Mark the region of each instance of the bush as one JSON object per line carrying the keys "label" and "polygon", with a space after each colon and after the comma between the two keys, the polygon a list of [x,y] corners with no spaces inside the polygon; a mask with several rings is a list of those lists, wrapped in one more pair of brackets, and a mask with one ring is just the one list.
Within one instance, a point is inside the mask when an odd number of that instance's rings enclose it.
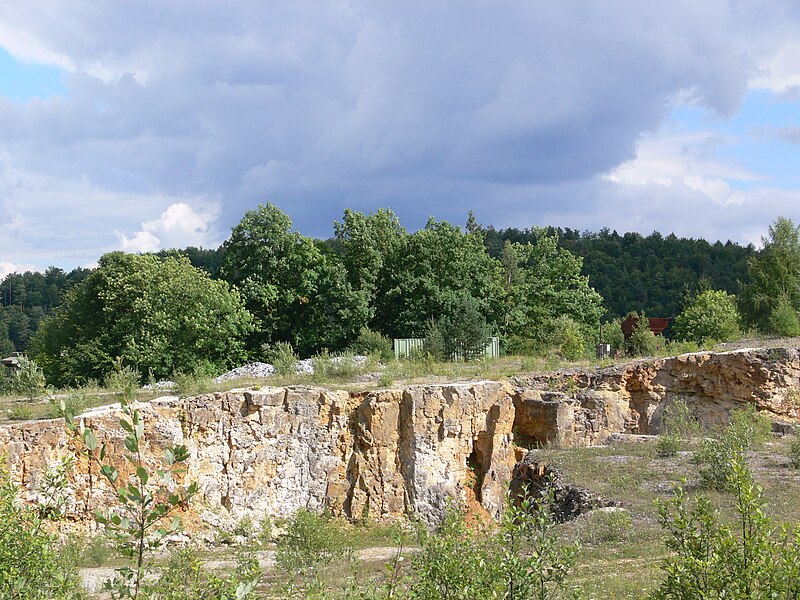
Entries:
{"label": "bush", "polygon": [[281,376],[286,376],[296,373],[296,364],[299,358],[290,342],[277,342],[271,345],[264,345],[262,348],[264,351],[263,355],[265,360],[275,368],[275,374]]}
{"label": "bush", "polygon": [[353,343],[349,348],[354,354],[358,354],[377,357],[380,360],[391,360],[394,356],[393,344],[392,340],[380,333],[366,328],[362,328],[357,339]]}
{"label": "bush", "polygon": [[785,337],[795,337],[800,336],[800,323],[797,312],[794,308],[789,298],[785,295],[781,295],[778,299],[776,304],[770,313],[768,321],[770,330],[776,334]]}
{"label": "bush", "polygon": [[625,352],[625,341],[623,332],[621,326],[622,319],[613,319],[602,324],[602,338],[599,342],[611,344],[612,355],[617,355],[615,354]]}
{"label": "bush", "polygon": [[681,438],[680,438],[673,434],[663,434],[658,437],[656,444],[656,456],[660,458],[667,458],[675,456],[681,447]]}
{"label": "bush", "polygon": [[701,465],[700,473],[701,483],[706,487],[721,490],[726,489],[733,475],[732,470],[735,463],[743,463],[745,450],[761,447],[771,434],[771,423],[768,417],[758,413],[752,405],[747,405],[744,409],[736,410],[731,413],[731,422],[717,437],[704,441],[700,449],[695,455],[695,461]]}
{"label": "bush", "polygon": [[554,320],[552,326],[554,346],[558,347],[561,355],[565,360],[574,361],[578,360],[584,356],[586,348],[586,342],[582,331],[580,325],[568,316],[561,316]]}
{"label": "bush", "polygon": [[650,329],[648,319],[642,312],[641,316],[634,312],[629,314],[637,319],[634,330],[631,335],[625,342],[626,353],[630,356],[654,356],[657,352],[659,348],[659,341]]}
{"label": "bush", "polygon": [[797,469],[800,469],[800,437],[797,436],[791,441],[788,456],[789,456],[790,466]]}
{"label": "bush", "polygon": [[754,484],[742,457],[738,455],[731,462],[726,485],[734,494],[736,501],[736,521],[731,525],[722,522],[719,511],[703,496],[697,497],[691,507],[682,486],[676,487],[674,500],[659,504],[659,522],[667,534],[666,543],[671,553],[662,563],[661,568],[667,574],[658,589],[650,596],[656,600],[707,598],[796,598],[800,596],[800,525],[792,530],[784,529],[777,540],[772,537],[774,526],[764,510],[763,489]]}
{"label": "bush", "polygon": [[11,384],[12,390],[25,396],[30,402],[34,402],[37,398],[44,394],[46,387],[46,382],[45,377],[41,369],[35,361],[23,356],[18,357],[18,366],[13,376]]}
{"label": "bush", "polygon": [[285,571],[290,572],[312,568],[322,564],[327,564],[339,559],[351,558],[352,549],[348,547],[340,530],[327,515],[318,515],[307,510],[301,509],[290,520],[285,534],[278,539],[276,560],[278,565]]}
{"label": "bush", "polygon": [[171,553],[165,565],[160,568],[156,580],[146,583],[143,595],[154,600],[202,600],[233,599],[242,600],[253,597],[254,589],[261,577],[261,570],[257,560],[252,554],[246,553],[238,557],[236,572],[226,575],[219,575],[204,569],[200,560],[193,549],[185,548]]}
{"label": "bush", "polygon": [[679,398],[675,400],[665,408],[662,419],[662,432],[666,434],[675,436],[680,440],[688,440],[700,434],[701,427],[700,423],[692,412],[685,400]]}
{"label": "bush", "polygon": [[706,290],[692,299],[681,314],[676,318],[673,327],[674,334],[677,339],[701,344],[706,340],[713,340],[724,342],[737,338],[741,335],[740,318],[736,305],[736,297],[724,291]]}
{"label": "bush", "polygon": [[72,553],[63,551],[52,537],[45,532],[40,519],[35,512],[18,504],[18,488],[10,479],[4,462],[0,462],[0,597],[35,600],[56,598],[63,599],[81,598],[80,585]]}
{"label": "bush", "polygon": [[478,301],[470,296],[463,296],[455,305],[450,315],[429,321],[424,346],[424,350],[440,361],[463,360],[467,361],[482,357],[488,338],[493,334],[484,317],[480,312]]}

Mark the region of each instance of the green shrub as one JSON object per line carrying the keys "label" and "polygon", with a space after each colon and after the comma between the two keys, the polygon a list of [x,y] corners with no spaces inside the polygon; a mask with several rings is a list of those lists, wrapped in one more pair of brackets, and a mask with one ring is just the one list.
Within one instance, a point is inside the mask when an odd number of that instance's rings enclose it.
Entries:
{"label": "green shrub", "polygon": [[626,353],[630,356],[653,356],[658,352],[659,346],[659,341],[650,329],[648,319],[643,313],[640,315],[634,312],[628,315],[637,318],[635,327],[631,335],[625,342],[625,347]]}
{"label": "green shrub", "polygon": [[296,371],[296,364],[299,358],[290,342],[277,342],[271,345],[264,345],[264,360],[273,365],[276,375],[282,376],[293,375]]}
{"label": "green shrub", "polygon": [[18,488],[10,479],[4,461],[0,461],[0,598],[33,600],[60,599],[76,599],[81,597],[81,589],[72,552],[65,552],[45,530],[40,519],[35,512],[18,503]]}
{"label": "green shrub", "polygon": [[789,456],[790,464],[793,468],[800,469],[800,436],[796,436],[790,444],[788,456]]}
{"label": "green shrub", "polygon": [[357,339],[351,345],[349,349],[355,354],[374,356],[383,361],[391,360],[394,356],[394,352],[392,340],[380,333],[366,328],[362,328]]}
{"label": "green shrub", "polygon": [[701,483],[706,487],[722,490],[727,488],[732,476],[733,463],[743,462],[745,450],[758,448],[768,439],[771,433],[771,423],[768,417],[758,413],[753,405],[747,405],[746,407],[732,412],[730,424],[720,433],[715,437],[704,441],[699,451],[695,453],[695,461],[701,465],[700,472]]}
{"label": "green shrub", "polygon": [[181,371],[177,371],[172,374],[171,378],[175,385],[175,391],[182,395],[194,395],[208,392],[212,387],[211,377],[206,372],[196,372],[186,373]]}
{"label": "green shrub", "polygon": [[738,338],[741,334],[740,317],[736,304],[736,297],[724,291],[718,290],[705,290],[691,300],[681,314],[676,317],[673,327],[674,336],[680,340],[691,341],[700,344],[707,340],[715,340],[723,342]]}
{"label": "green shrub", "polygon": [[580,325],[571,318],[562,315],[553,321],[552,326],[554,347],[558,347],[563,358],[570,361],[576,361],[584,356],[586,348],[586,343]]}
{"label": "green shrub", "polygon": [[33,411],[31,406],[27,405],[15,405],[8,409],[8,418],[11,420],[31,420],[33,417]]}
{"label": "green shrub", "polygon": [[700,423],[690,409],[685,400],[678,398],[668,405],[664,410],[662,421],[662,433],[669,434],[675,436],[680,440],[688,440],[700,434],[701,427]]}
{"label": "green shrub", "polygon": [[666,433],[658,436],[656,443],[656,456],[660,458],[667,458],[675,456],[681,447],[681,438],[673,434]]}
{"label": "green shrub", "polygon": [[255,587],[261,577],[261,570],[255,557],[248,553],[238,556],[236,572],[223,575],[217,574],[204,568],[194,549],[184,548],[171,553],[166,563],[158,571],[154,580],[146,582],[143,596],[156,600],[215,600],[219,599],[242,600],[253,597]]}
{"label": "green shrub", "polygon": [[796,311],[792,304],[791,300],[785,295],[780,295],[769,316],[768,322],[771,332],[784,337],[795,337],[800,336],[800,320]]}
{"label": "green shrub", "polygon": [[25,396],[30,402],[34,402],[38,398],[44,394],[46,387],[46,382],[45,377],[41,369],[35,361],[24,356],[18,357],[18,364],[13,376],[11,383],[12,390]]}
{"label": "green shrub", "polygon": [[660,524],[667,534],[666,543],[671,552],[660,564],[665,577],[651,597],[655,600],[722,598],[750,599],[761,598],[800,598],[800,525],[791,530],[784,529],[777,539],[773,538],[774,525],[764,510],[763,488],[754,484],[742,456],[737,456],[731,461],[726,485],[734,494],[736,502],[736,520],[731,524],[723,522],[717,509],[703,496],[697,497],[691,506],[682,487],[677,486],[674,499],[658,504]]}
{"label": "green shrub", "polygon": [[327,564],[339,559],[351,558],[352,550],[347,545],[340,529],[331,520],[327,515],[319,515],[301,508],[289,521],[285,534],[278,539],[276,560],[278,565],[284,570],[291,573],[296,571],[315,567],[322,564]]}
{"label": "green shrub", "polygon": [[623,332],[621,326],[622,319],[613,319],[602,324],[602,338],[601,342],[610,344],[612,348],[612,356],[625,351],[625,341]]}

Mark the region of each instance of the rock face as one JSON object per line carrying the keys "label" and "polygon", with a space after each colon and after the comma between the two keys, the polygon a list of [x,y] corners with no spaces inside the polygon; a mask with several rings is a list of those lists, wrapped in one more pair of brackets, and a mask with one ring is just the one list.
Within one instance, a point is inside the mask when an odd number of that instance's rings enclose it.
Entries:
{"label": "rock face", "polygon": [[[416,386],[401,390],[384,390],[363,395],[305,387],[265,388],[259,391],[238,391],[185,398],[167,397],[140,404],[149,443],[147,454],[154,468],[167,445],[186,444],[190,454],[184,479],[198,482],[201,492],[188,517],[214,523],[246,515],[287,517],[300,508],[315,510],[326,508],[350,518],[382,518],[413,514],[432,523],[441,518],[450,498],[465,498],[466,482],[476,480],[473,491],[490,514],[497,516],[501,510],[514,462],[511,433],[514,411],[510,387],[493,381],[437,386]],[[0,428],[0,447],[5,450],[12,477],[23,486],[28,501],[37,502],[44,472],[62,456],[76,453],[60,419],[16,424]],[[70,485],[73,495],[68,507],[72,519],[90,519],[95,510],[113,503],[113,491],[98,477],[97,468],[82,457],[72,471]],[[119,468],[124,467],[118,409],[108,408],[86,413],[83,420],[109,448],[109,455]]]}
{"label": "rock face", "polygon": [[[148,438],[147,460],[155,467],[167,445],[182,443],[190,450],[185,480],[198,482],[201,491],[186,516],[188,523],[229,523],[246,515],[255,518],[288,516],[300,508],[327,509],[351,519],[396,517],[408,513],[432,523],[440,519],[449,502],[478,501],[491,516],[499,516],[514,467],[524,454],[514,443],[529,447],[538,445],[585,446],[602,443],[613,433],[658,433],[664,408],[681,397],[705,423],[723,422],[730,408],[750,403],[789,423],[800,418],[800,354],[793,348],[719,354],[701,353],[633,363],[590,372],[561,372],[516,379],[506,383],[484,381],[354,393],[306,387],[268,388],[212,394],[186,398],[168,397],[141,404]],[[61,457],[77,454],[61,420],[18,423],[0,427],[0,450],[6,454],[9,470],[30,503],[40,500],[43,474]],[[81,456],[70,473],[68,509],[70,519],[89,523],[95,510],[114,503],[112,491],[98,476],[97,469]],[[84,414],[83,419],[108,446],[117,467],[124,467],[118,408],[108,407]]]}

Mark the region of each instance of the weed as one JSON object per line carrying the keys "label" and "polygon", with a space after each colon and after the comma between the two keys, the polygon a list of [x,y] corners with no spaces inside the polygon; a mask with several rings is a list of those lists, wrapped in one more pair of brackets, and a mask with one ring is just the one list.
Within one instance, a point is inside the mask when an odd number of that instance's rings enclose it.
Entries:
{"label": "weed", "polygon": [[790,445],[789,452],[788,454],[789,458],[790,464],[793,468],[800,469],[800,436],[795,436]]}
{"label": "weed", "polygon": [[31,420],[33,417],[33,410],[31,406],[27,405],[17,405],[9,408],[8,411],[8,418],[11,420]]}
{"label": "weed", "polygon": [[579,541],[583,544],[602,544],[623,542],[631,538],[634,531],[632,518],[627,511],[619,509],[597,509],[582,516],[576,528],[576,534]]}

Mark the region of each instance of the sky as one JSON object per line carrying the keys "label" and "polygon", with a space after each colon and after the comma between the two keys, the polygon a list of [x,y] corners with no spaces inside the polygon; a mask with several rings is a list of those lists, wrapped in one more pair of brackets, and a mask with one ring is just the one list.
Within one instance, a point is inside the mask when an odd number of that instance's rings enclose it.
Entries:
{"label": "sky", "polygon": [[778,215],[800,220],[800,2],[776,0],[768,3],[717,0],[660,2],[620,1],[553,2],[468,0],[351,0],[115,0],[3,0],[0,10],[0,277],[14,270],[90,266],[106,251],[140,252],[192,245],[216,248],[247,211],[269,201],[282,208],[304,235],[328,238],[345,207],[367,212],[390,207],[410,231],[422,227],[430,216],[463,225],[471,209],[481,224],[499,227],[559,226],[594,231],[604,228],[757,244]]}

